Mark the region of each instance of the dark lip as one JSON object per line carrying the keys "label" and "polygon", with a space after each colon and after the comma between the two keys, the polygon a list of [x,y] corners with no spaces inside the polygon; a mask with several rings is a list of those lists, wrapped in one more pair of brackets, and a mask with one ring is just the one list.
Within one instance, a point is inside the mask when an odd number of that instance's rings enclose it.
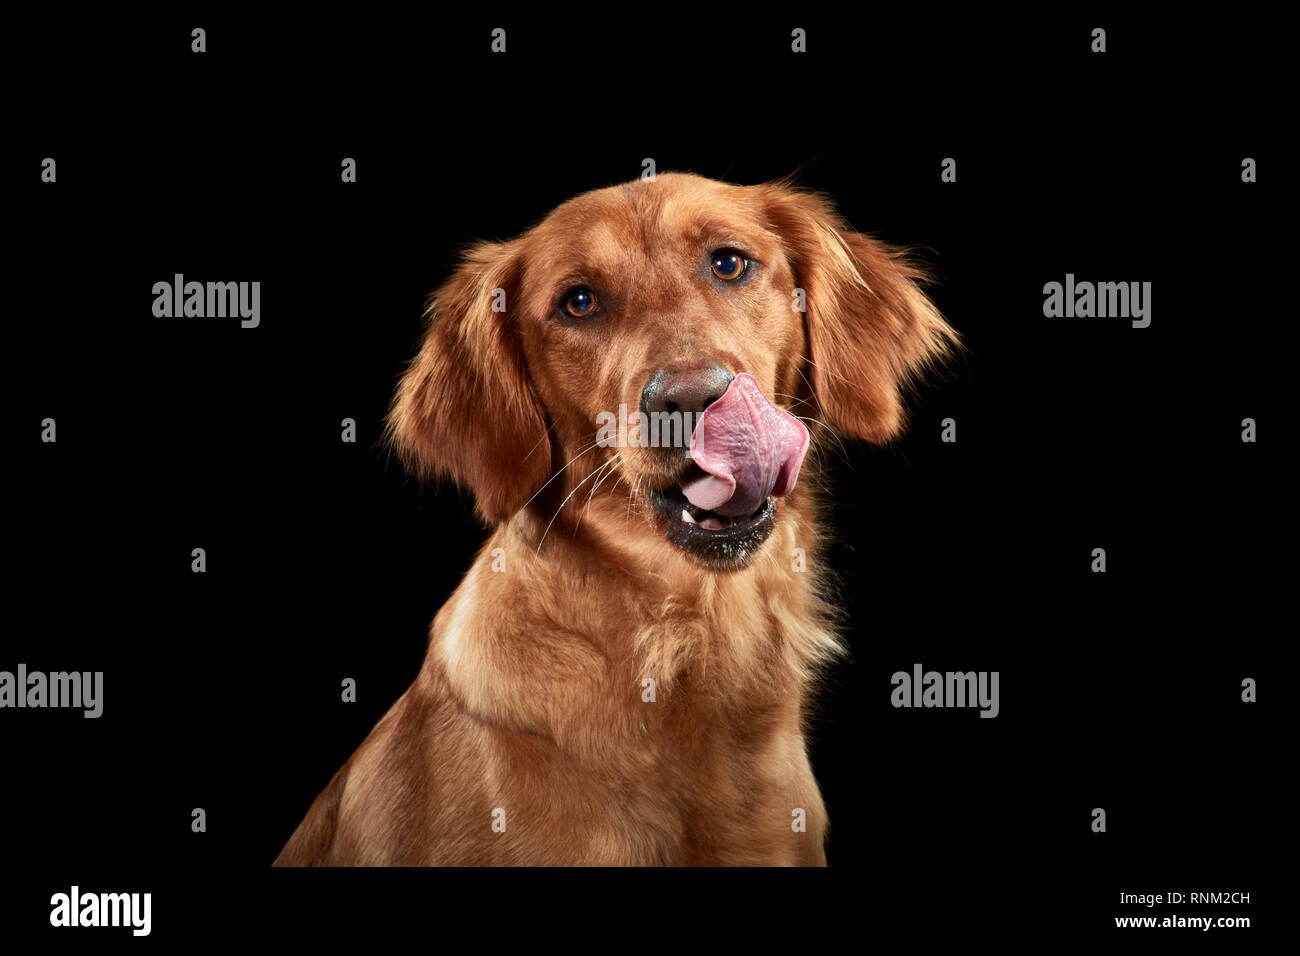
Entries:
{"label": "dark lip", "polygon": [[684,509],[693,513],[700,511],[689,504],[678,483],[650,492],[650,504],[667,522],[666,539],[711,570],[736,570],[747,565],[770,535],[775,527],[776,499],[769,496],[758,510],[748,518],[733,522],[727,529],[709,530],[682,520],[681,513]]}

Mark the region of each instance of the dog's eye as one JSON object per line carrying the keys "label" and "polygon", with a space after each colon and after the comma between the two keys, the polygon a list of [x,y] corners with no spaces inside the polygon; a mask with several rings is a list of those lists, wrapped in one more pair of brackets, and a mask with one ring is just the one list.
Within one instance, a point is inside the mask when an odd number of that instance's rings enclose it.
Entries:
{"label": "dog's eye", "polygon": [[724,249],[713,252],[711,259],[712,271],[720,279],[727,281],[732,281],[741,277],[744,273],[748,264],[745,258],[736,250],[728,249]]}
{"label": "dog's eye", "polygon": [[563,308],[568,315],[574,318],[584,318],[589,316],[594,312],[598,305],[596,297],[593,291],[585,287],[579,287],[570,291],[566,296],[563,302]]}

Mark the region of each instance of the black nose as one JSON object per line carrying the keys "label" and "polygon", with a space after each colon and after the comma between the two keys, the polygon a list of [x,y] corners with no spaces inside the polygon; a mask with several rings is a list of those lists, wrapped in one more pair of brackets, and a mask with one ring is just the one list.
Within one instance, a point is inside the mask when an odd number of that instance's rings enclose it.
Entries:
{"label": "black nose", "polygon": [[722,396],[733,379],[732,375],[717,364],[711,364],[691,369],[661,368],[655,372],[644,387],[641,397],[641,411],[647,414],[680,412],[698,414]]}

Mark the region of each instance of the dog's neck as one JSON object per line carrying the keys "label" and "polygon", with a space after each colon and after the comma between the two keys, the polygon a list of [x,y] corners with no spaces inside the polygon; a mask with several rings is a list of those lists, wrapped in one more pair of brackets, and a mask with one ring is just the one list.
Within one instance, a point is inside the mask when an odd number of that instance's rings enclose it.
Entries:
{"label": "dog's neck", "polygon": [[586,695],[614,728],[627,720],[648,693],[660,701],[743,701],[749,709],[803,702],[820,666],[841,652],[814,581],[828,579],[815,563],[821,560],[812,495],[805,493],[782,501],[783,518],[748,567],[728,572],[710,572],[650,531],[643,515],[630,515],[614,501],[595,503],[579,523],[557,522],[548,529],[539,515],[523,511],[494,531],[456,592],[435,621],[427,666],[442,670],[465,707],[485,718],[521,722],[518,703],[509,715],[486,693],[489,687],[513,701],[530,701],[521,729],[561,736],[566,730],[552,724],[551,695]]}

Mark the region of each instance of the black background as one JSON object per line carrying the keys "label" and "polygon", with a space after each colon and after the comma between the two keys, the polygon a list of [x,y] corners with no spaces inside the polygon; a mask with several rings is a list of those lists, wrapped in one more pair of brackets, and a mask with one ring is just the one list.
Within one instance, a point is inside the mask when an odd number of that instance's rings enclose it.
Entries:
{"label": "black background", "polygon": [[[721,926],[847,920],[856,934],[1137,938],[1197,931],[1115,930],[1119,892],[1248,890],[1249,907],[1175,907],[1183,915],[1251,915],[1252,930],[1218,930],[1220,945],[1247,945],[1267,932],[1267,873],[1277,861],[1279,639],[1284,352],[1277,113],[1269,23],[1143,23],[1121,15],[1048,18],[771,14],[716,8],[677,22],[651,9],[579,16],[235,20],[202,12],[146,21],[18,22],[9,38],[15,114],[5,155],[12,254],[5,418],[17,486],[10,499],[11,608],[0,669],[105,671],[105,712],[3,711],[5,856],[25,874],[0,903],[7,933],[46,931],[52,892],[151,890],[155,940],[240,935],[256,925],[298,931],[496,916],[525,900],[559,927],[587,927],[591,910],[627,914],[634,937],[683,917]],[[811,754],[833,823],[825,875],[273,873],[268,866],[319,791],[416,675],[430,623],[484,538],[466,498],[420,490],[377,448],[378,423],[419,333],[422,305],[471,238],[510,238],[573,194],[639,176],[644,156],[658,166],[751,184],[799,170],[802,184],[829,192],[855,227],[919,249],[940,279],[931,294],[970,348],[912,403],[912,430],[888,448],[852,447],[835,462],[835,566],[843,578],[852,658],[828,674]],[[920,661],[928,669],[1001,671],[1001,716],[891,708],[889,675]],[[261,280],[263,324],[153,318],[151,286],[177,273],[199,280]],[[1152,282],[1152,324],[1043,318],[1042,285],[1070,272],[1081,280]],[[809,30],[807,55],[789,53],[791,27]],[[493,26],[508,28],[508,54],[488,52]],[[1091,27],[1108,28],[1108,53],[1089,53]],[[190,53],[191,27],[207,28],[208,53]],[[358,420],[359,442],[338,441],[342,417]],[[42,418],[58,420],[58,444],[38,441]],[[1244,156],[1259,161],[1260,183],[1241,183]],[[342,157],[358,160],[358,183],[340,183]],[[1260,703],[1240,702],[1246,676],[1260,681]],[[208,573],[190,573],[191,548],[207,549]],[[1259,443],[1240,442],[1243,417],[1259,421]],[[58,160],[58,183],[39,182],[43,157]],[[938,441],[944,417],[958,420],[958,443]],[[1108,573],[1090,573],[1092,548],[1107,549]],[[339,702],[342,678],[358,680],[358,702]],[[1108,833],[1091,833],[1091,808],[1107,809]],[[940,182],[940,161],[957,158],[958,182]],[[208,833],[190,832],[192,808],[207,810]]]}

